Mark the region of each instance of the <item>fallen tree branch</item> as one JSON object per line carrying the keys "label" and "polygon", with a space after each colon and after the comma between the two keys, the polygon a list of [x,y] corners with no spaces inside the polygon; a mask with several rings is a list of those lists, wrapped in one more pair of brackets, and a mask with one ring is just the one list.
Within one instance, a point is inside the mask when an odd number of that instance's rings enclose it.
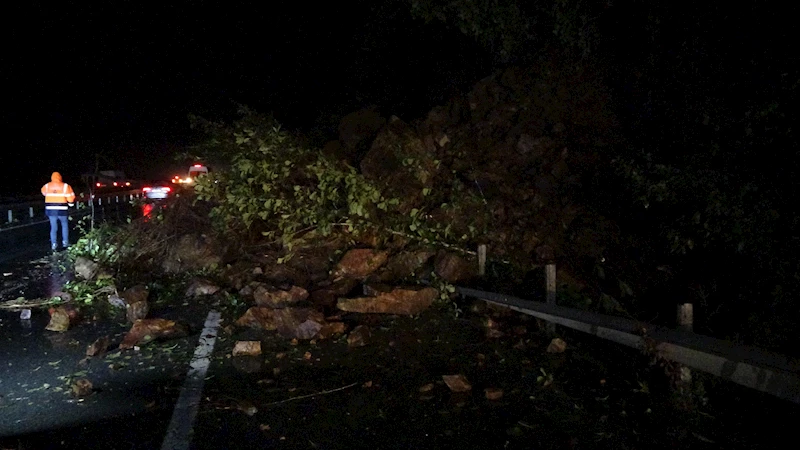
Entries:
{"label": "fallen tree branch", "polygon": [[306,395],[299,396],[279,401],[269,403],[263,406],[271,406],[297,400],[328,394],[340,391],[356,386],[358,382],[349,385],[334,389],[323,391],[318,392]]}
{"label": "fallen tree branch", "polygon": [[460,247],[440,241],[436,241],[411,234],[409,233],[387,229],[387,231],[392,234],[397,235],[404,237],[422,242],[426,244],[442,246],[443,247],[451,250],[460,252],[464,254],[477,255],[477,252],[469,250],[464,249]]}
{"label": "fallen tree branch", "polygon": [[63,304],[68,302],[56,297],[43,299],[33,299],[29,300],[24,298],[21,298],[0,302],[0,310],[8,310],[12,311],[17,310],[27,309]]}

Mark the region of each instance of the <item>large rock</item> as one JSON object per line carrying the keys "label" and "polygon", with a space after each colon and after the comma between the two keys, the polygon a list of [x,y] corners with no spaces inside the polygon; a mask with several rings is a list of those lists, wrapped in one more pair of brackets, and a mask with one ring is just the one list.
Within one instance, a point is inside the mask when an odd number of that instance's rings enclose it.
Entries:
{"label": "large rock", "polygon": [[331,270],[330,253],[325,247],[315,247],[312,249],[299,249],[290,260],[283,264],[291,268],[298,275],[293,278],[291,283],[300,286],[308,286],[311,284],[319,282],[327,278]]}
{"label": "large rock", "polygon": [[391,257],[387,263],[384,270],[380,275],[380,280],[389,283],[398,281],[409,278],[413,278],[419,275],[422,269],[435,253],[431,251],[421,250],[423,251],[405,251]]}
{"label": "large rock", "polygon": [[336,321],[338,322],[329,322],[323,325],[321,329],[317,332],[317,338],[322,339],[327,339],[337,335],[341,335],[347,331],[347,326],[345,323]]}
{"label": "large rock", "polygon": [[361,347],[366,345],[369,341],[371,337],[371,331],[369,327],[364,325],[358,325],[349,333],[347,337],[348,347]]}
{"label": "large rock", "polygon": [[190,282],[186,289],[185,296],[191,298],[209,295],[213,295],[221,289],[214,283],[208,280],[200,278],[193,278]]}
{"label": "large rock", "polygon": [[388,252],[371,249],[352,249],[347,252],[339,262],[334,270],[333,275],[336,278],[345,278],[362,279],[372,274],[386,262],[388,258]]}
{"label": "large rock", "polygon": [[401,199],[401,204],[397,206],[400,211],[407,212],[421,200],[424,188],[430,188],[438,169],[436,156],[417,134],[413,128],[393,115],[386,126],[379,132],[370,149],[360,164],[362,174],[369,180],[377,184],[386,196]]}
{"label": "large rock", "polygon": [[469,262],[457,254],[448,252],[440,252],[437,256],[435,262],[435,270],[437,275],[446,281],[452,284],[469,281],[477,275],[477,265]]}
{"label": "large rock", "polygon": [[186,335],[186,328],[174,321],[165,319],[158,318],[156,319],[141,319],[134,322],[131,328],[124,338],[119,347],[121,349],[128,349],[157,340],[181,337]]}
{"label": "large rock", "polygon": [[262,267],[262,272],[256,279],[278,286],[285,284],[306,285],[309,280],[307,275],[301,270],[288,264],[270,264]]}
{"label": "large rock", "polygon": [[308,291],[302,287],[294,286],[287,290],[275,289],[263,284],[259,284],[255,289],[253,293],[254,300],[257,306],[262,306],[275,308],[282,307],[302,301],[306,300],[309,296]]}
{"label": "large rock", "polygon": [[261,341],[237,341],[234,346],[232,352],[232,356],[258,356],[262,354],[262,350]]}
{"label": "large rock", "polygon": [[264,307],[250,307],[234,324],[241,327],[258,328],[268,330],[275,330],[275,323],[273,319],[275,309]]}
{"label": "large rock", "polygon": [[99,264],[85,257],[80,256],[75,259],[74,265],[74,272],[77,278],[85,280],[92,280],[97,274],[100,268]]}
{"label": "large rock", "polygon": [[164,271],[170,273],[176,273],[213,268],[218,266],[221,262],[221,250],[211,238],[205,235],[186,234],[182,236],[173,244],[168,247],[169,251],[162,264]]}
{"label": "large rock", "polygon": [[237,320],[235,324],[239,326],[264,329],[270,331],[274,330],[286,337],[300,339],[311,339],[322,329],[326,322],[322,313],[311,308],[289,308],[275,309],[267,307],[251,307],[244,315]]}
{"label": "large rock", "polygon": [[133,323],[137,320],[146,318],[149,311],[149,304],[146,300],[144,301],[138,301],[133,303],[127,304],[126,309],[126,317],[129,323]]}
{"label": "large rock", "polygon": [[315,327],[307,322],[313,322],[320,325],[324,324],[325,320],[323,314],[318,311],[308,308],[286,308],[282,309],[278,309],[273,316],[276,331],[282,335],[289,338],[306,339],[312,338],[319,328],[309,335],[308,330]]}
{"label": "large rock", "polygon": [[377,295],[373,297],[364,297],[349,299],[340,299],[337,304],[337,308],[343,311],[363,313],[380,313],[404,315],[413,315],[421,313],[429,307],[438,298],[439,294],[438,290],[429,287],[420,289],[404,288],[396,288],[389,292],[376,292]]}
{"label": "large rock", "polygon": [[472,385],[463,374],[455,374],[453,375],[443,375],[442,378],[445,383],[451,391],[460,393],[461,392],[467,392],[472,389]]}
{"label": "large rock", "polygon": [[149,311],[149,305],[148,301],[149,291],[145,285],[139,284],[127,289],[120,294],[126,308],[126,315],[128,322],[133,323],[139,319],[144,319],[147,315]]}
{"label": "large rock", "polygon": [[347,295],[359,284],[358,280],[350,278],[342,278],[328,286],[312,291],[310,295],[310,301],[316,308],[325,309],[334,308],[336,303],[339,298]]}
{"label": "large rock", "polygon": [[63,332],[68,330],[73,325],[80,320],[80,313],[73,305],[65,305],[49,309],[51,319],[45,329],[50,331]]}
{"label": "large rock", "polygon": [[339,140],[351,163],[356,161],[359,155],[363,153],[369,147],[369,143],[373,140],[380,129],[386,124],[386,120],[380,113],[374,105],[351,113],[343,117],[338,127],[339,135]]}
{"label": "large rock", "polygon": [[149,289],[145,285],[141,284],[137,284],[123,291],[120,295],[127,305],[131,305],[130,304],[143,301],[147,301],[149,296]]}

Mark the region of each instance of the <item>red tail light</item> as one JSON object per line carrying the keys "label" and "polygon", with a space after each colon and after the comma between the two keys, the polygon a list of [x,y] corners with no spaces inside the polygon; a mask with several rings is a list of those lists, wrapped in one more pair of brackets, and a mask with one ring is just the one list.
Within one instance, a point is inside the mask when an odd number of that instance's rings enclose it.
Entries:
{"label": "red tail light", "polygon": [[146,192],[151,190],[153,188],[149,187],[143,187],[143,189],[142,190]]}

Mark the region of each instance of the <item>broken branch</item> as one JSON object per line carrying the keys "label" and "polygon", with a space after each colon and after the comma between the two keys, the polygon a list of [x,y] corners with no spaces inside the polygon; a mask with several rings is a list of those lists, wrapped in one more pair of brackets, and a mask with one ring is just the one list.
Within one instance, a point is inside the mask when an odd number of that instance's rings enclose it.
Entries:
{"label": "broken branch", "polygon": [[329,390],[322,391],[306,395],[299,396],[279,401],[269,403],[263,406],[271,406],[279,404],[286,403],[291,401],[323,395],[329,394],[347,389],[357,385],[358,383],[352,383],[352,384],[338,388]]}

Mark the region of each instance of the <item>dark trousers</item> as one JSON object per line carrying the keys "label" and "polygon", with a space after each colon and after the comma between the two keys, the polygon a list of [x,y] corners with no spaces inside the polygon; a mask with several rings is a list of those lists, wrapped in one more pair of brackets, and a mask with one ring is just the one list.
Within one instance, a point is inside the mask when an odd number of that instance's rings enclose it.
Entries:
{"label": "dark trousers", "polygon": [[69,235],[68,220],[68,216],[56,216],[52,215],[48,216],[50,224],[50,240],[51,244],[57,244],[57,237],[58,223],[61,222],[62,238],[62,244],[65,246],[69,245]]}

